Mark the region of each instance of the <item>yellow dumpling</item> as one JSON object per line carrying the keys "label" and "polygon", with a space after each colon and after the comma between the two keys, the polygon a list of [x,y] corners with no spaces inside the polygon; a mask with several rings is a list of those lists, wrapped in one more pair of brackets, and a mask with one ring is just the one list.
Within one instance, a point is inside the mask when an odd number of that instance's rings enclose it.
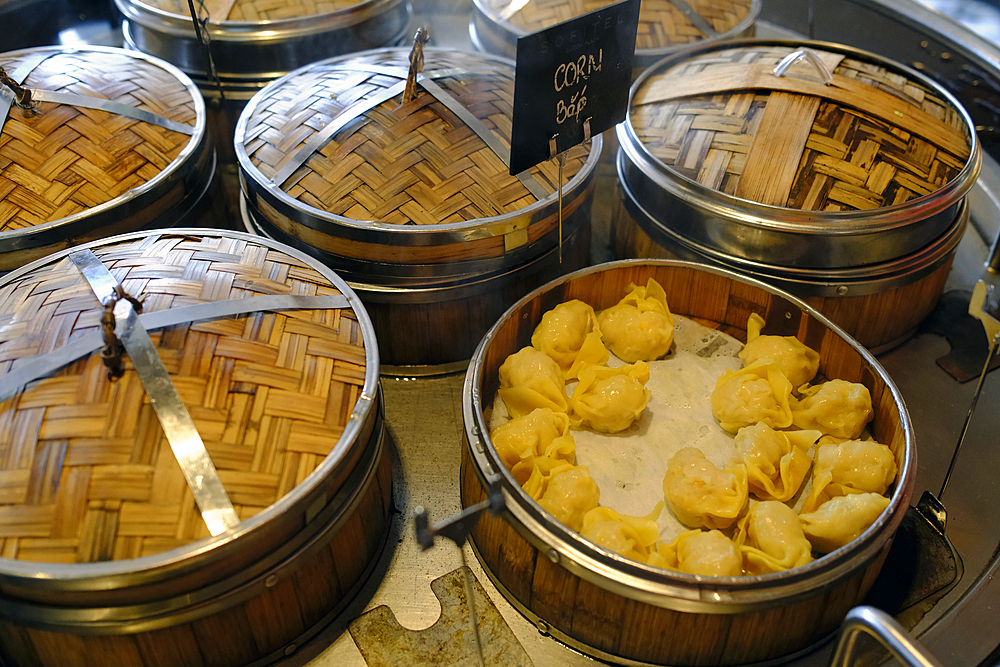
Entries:
{"label": "yellow dumpling", "polygon": [[659,536],[659,529],[655,521],[648,517],[625,516],[610,508],[598,506],[588,511],[583,518],[580,533],[584,537],[607,549],[625,557],[642,562],[646,562]]}
{"label": "yellow dumpling", "polygon": [[615,305],[601,312],[598,321],[606,346],[619,358],[628,363],[660,359],[668,353],[673,342],[675,324],[666,302],[666,292],[653,278],[649,278],[645,287],[632,284],[630,293]]}
{"label": "yellow dumpling", "polygon": [[525,492],[534,500],[539,501],[547,490],[550,482],[554,477],[564,472],[571,471],[576,467],[572,464],[567,462],[563,462],[550,468],[538,465],[532,466],[529,478],[521,485]]}
{"label": "yellow dumpling", "polygon": [[579,531],[585,514],[599,504],[600,490],[585,466],[576,466],[553,475],[544,492],[538,500],[539,505],[561,522],[573,530]]}
{"label": "yellow dumpling", "polygon": [[663,483],[665,499],[679,521],[687,527],[703,527],[711,529],[725,529],[735,521],[748,500],[748,488],[746,467],[741,464],[731,464],[723,471],[711,463],[697,447],[684,447],[668,460],[667,470]]}
{"label": "yellow dumpling", "polygon": [[626,429],[640,417],[650,398],[651,392],[644,387],[649,379],[649,367],[644,361],[616,368],[600,366],[590,366],[581,372],[579,381],[570,400],[570,407],[575,418],[574,425],[586,425],[596,431],[604,433],[617,433]]}
{"label": "yellow dumpling", "polygon": [[818,353],[804,344],[793,336],[760,335],[765,320],[755,313],[749,317],[747,328],[747,344],[738,354],[746,366],[765,359],[773,361],[789,380],[793,388],[812,381],[818,371],[820,357]]}
{"label": "yellow dumpling", "polygon": [[856,439],[861,436],[866,425],[873,417],[872,401],[869,390],[862,384],[839,379],[833,379],[815,386],[799,389],[804,398],[792,402],[792,423],[799,429],[815,429],[838,438],[849,439]]}
{"label": "yellow dumpling", "polygon": [[733,460],[746,466],[750,491],[762,500],[788,501],[796,494],[807,474],[812,463],[807,453],[811,446],[822,434],[818,431],[776,431],[762,422],[754,425],[741,428],[735,436],[736,451]]}
{"label": "yellow dumpling", "polygon": [[712,409],[722,428],[733,433],[737,432],[740,428],[762,422],[773,428],[786,428],[792,424],[791,395],[792,385],[776,365],[766,360],[762,360],[736,371],[728,370],[718,379],[711,396]]}
{"label": "yellow dumpling", "polygon": [[858,493],[845,496],[836,497],[822,504],[816,511],[800,514],[799,519],[805,535],[817,552],[828,553],[851,542],[875,522],[890,503],[890,499],[877,493]]}
{"label": "yellow dumpling", "polygon": [[518,417],[530,414],[535,408],[547,408],[557,412],[567,412],[568,405],[563,374],[557,363],[547,355],[529,346],[509,356],[499,368],[500,388],[498,392],[511,416]]}
{"label": "yellow dumpling", "polygon": [[803,511],[810,512],[832,498],[853,493],[869,493],[884,494],[895,479],[897,471],[895,457],[889,447],[874,441],[849,440],[839,443],[822,444],[816,449],[812,491],[803,505]]}
{"label": "yellow dumpling", "polygon": [[532,346],[551,357],[559,365],[566,379],[576,379],[581,369],[591,365],[605,365],[609,358],[609,354],[602,341],[602,337],[593,308],[581,300],[571,300],[558,305],[544,314],[531,339]]}
{"label": "yellow dumpling", "polygon": [[575,443],[569,432],[570,419],[566,413],[558,413],[546,408],[537,408],[527,415],[515,418],[496,427],[491,434],[491,439],[498,454],[505,465],[519,485],[523,485],[529,478],[535,467],[541,468],[543,473],[554,467],[567,463],[575,464]]}
{"label": "yellow dumpling", "polygon": [[668,544],[659,543],[656,548],[656,552],[649,557],[648,564],[690,574],[709,576],[740,576],[742,572],[742,557],[735,543],[718,530],[703,531],[699,530],[684,531]]}
{"label": "yellow dumpling", "polygon": [[742,552],[745,572],[752,575],[773,573],[804,565],[812,561],[812,546],[805,536],[798,517],[793,510],[783,503],[776,501],[763,501],[754,504],[746,515],[740,520],[734,540]]}

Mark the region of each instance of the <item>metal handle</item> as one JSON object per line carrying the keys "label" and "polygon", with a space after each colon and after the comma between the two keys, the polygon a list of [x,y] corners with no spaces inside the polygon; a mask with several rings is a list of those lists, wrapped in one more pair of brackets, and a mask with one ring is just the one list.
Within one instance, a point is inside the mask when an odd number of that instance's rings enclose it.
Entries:
{"label": "metal handle", "polygon": [[849,611],[841,627],[841,631],[836,648],[830,663],[830,667],[850,667],[853,663],[858,636],[863,632],[876,639],[899,660],[910,667],[944,667],[914,640],[910,638],[905,629],[889,615],[873,607],[859,606]]}
{"label": "metal handle", "polygon": [[800,60],[806,60],[815,67],[824,84],[829,85],[833,82],[833,76],[819,57],[813,52],[807,49],[799,49],[789,54],[778,63],[772,71],[776,77],[782,77],[791,65]]}

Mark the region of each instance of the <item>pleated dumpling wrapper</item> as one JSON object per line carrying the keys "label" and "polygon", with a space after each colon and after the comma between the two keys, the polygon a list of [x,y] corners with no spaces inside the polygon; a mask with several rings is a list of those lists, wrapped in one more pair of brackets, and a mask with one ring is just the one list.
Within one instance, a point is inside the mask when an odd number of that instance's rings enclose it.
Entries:
{"label": "pleated dumpling wrapper", "polygon": [[557,412],[567,412],[568,405],[563,374],[557,363],[549,356],[532,347],[528,346],[507,357],[499,369],[500,386],[498,393],[512,418],[530,414],[535,408],[547,408]]}
{"label": "pleated dumpling wrapper", "polygon": [[641,415],[651,397],[651,393],[645,386],[649,379],[649,365],[642,361],[615,368],[603,366],[590,366],[583,370],[569,402],[573,418],[573,425],[585,425],[600,433],[618,433],[630,427]]}
{"label": "pleated dumpling wrapper", "polygon": [[832,498],[855,493],[869,493],[884,494],[895,479],[897,470],[895,457],[888,446],[874,441],[849,440],[838,443],[825,443],[818,446],[815,455],[812,491],[803,503],[802,512],[811,512]]}
{"label": "pleated dumpling wrapper", "polygon": [[532,346],[548,355],[558,364],[567,380],[578,378],[581,370],[589,365],[605,365],[609,358],[609,354],[602,340],[602,336],[593,308],[588,304],[579,300],[571,300],[560,304],[543,314],[541,321],[533,333],[531,340]]}
{"label": "pleated dumpling wrapper", "polygon": [[815,429],[837,438],[851,440],[859,438],[874,414],[870,392],[863,384],[855,383],[840,379],[833,379],[815,386],[799,388],[803,398],[792,402],[792,422],[798,429]]}
{"label": "pleated dumpling wrapper", "polygon": [[819,353],[810,348],[793,336],[762,335],[761,331],[766,321],[759,315],[754,313],[748,318],[747,329],[747,343],[738,355],[747,366],[761,360],[767,359],[775,363],[788,379],[794,389],[812,381],[818,371],[820,358]]}
{"label": "pleated dumpling wrapper", "polygon": [[653,278],[649,278],[645,286],[631,285],[631,291],[617,304],[601,312],[597,318],[606,346],[620,359],[628,363],[657,360],[668,354],[674,338],[674,319],[667,305],[665,291]]}
{"label": "pleated dumpling wrapper", "polygon": [[685,573],[708,576],[740,576],[742,572],[742,556],[736,544],[719,530],[691,530],[682,532],[668,544],[658,543],[654,554],[650,556],[648,564]]}
{"label": "pleated dumpling wrapper", "polygon": [[777,365],[768,360],[761,360],[735,371],[727,370],[718,380],[711,396],[712,410],[723,429],[735,433],[741,428],[762,422],[775,429],[786,428],[792,424],[791,394],[792,385]]}
{"label": "pleated dumpling wrapper", "polygon": [[759,499],[785,502],[795,496],[808,473],[812,460],[808,454],[809,448],[823,435],[818,431],[776,431],[762,422],[739,429],[734,440],[736,451],[733,460],[746,466],[749,488]]}
{"label": "pleated dumpling wrapper", "polygon": [[654,518],[662,507],[661,502],[650,516],[640,517],[623,515],[608,507],[599,506],[589,511],[584,515],[580,531],[582,536],[603,547],[624,557],[645,563],[653,552],[655,544],[659,538],[659,529]]}
{"label": "pleated dumpling wrapper", "polygon": [[665,500],[680,522],[690,528],[724,529],[733,524],[748,501],[748,488],[746,468],[741,464],[729,464],[725,470],[721,470],[708,460],[698,448],[686,447],[681,449],[669,459],[663,485]]}
{"label": "pleated dumpling wrapper", "polygon": [[576,466],[552,475],[543,494],[537,499],[540,506],[572,530],[579,531],[582,525],[584,515],[599,504],[600,492],[598,485],[591,477],[588,469],[584,466]]}
{"label": "pleated dumpling wrapper", "polygon": [[836,497],[822,504],[816,511],[799,514],[799,519],[805,535],[812,545],[814,550],[820,553],[829,553],[847,544],[858,537],[877,520],[879,516],[889,505],[890,498],[874,493],[856,493],[845,496]]}
{"label": "pleated dumpling wrapper", "polygon": [[752,575],[765,574],[783,571],[812,562],[812,547],[805,535],[795,512],[784,503],[776,501],[763,501],[754,504],[739,523],[734,539],[743,556],[745,573]]}
{"label": "pleated dumpling wrapper", "polygon": [[529,478],[535,468],[540,468],[543,474],[560,465],[575,463],[575,443],[569,432],[570,419],[566,413],[554,412],[547,408],[536,408],[530,414],[515,418],[496,427],[491,434],[491,440],[502,461],[519,485],[523,485]]}

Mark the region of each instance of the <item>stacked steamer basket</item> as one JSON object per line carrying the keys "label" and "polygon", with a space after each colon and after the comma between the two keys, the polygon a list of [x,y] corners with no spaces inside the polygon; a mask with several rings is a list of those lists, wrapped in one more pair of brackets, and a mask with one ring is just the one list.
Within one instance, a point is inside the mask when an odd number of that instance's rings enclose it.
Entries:
{"label": "stacked steamer basket", "polygon": [[773,283],[805,299],[869,348],[887,347],[902,339],[935,307],[968,218],[964,198],[981,169],[980,148],[969,116],[949,94],[916,72],[873,55],[833,44],[748,41],[731,45],[700,48],[667,59],[646,71],[633,87],[627,121],[617,128],[621,145],[617,160],[622,195],[614,217],[616,254],[620,257],[675,257],[713,262]]}
{"label": "stacked steamer basket", "polygon": [[564,172],[562,219],[560,224],[557,159],[513,177],[507,166],[514,74],[512,63],[494,57],[430,49],[424,51],[423,79],[412,102],[401,103],[409,67],[409,50],[385,49],[324,61],[292,73],[268,86],[248,104],[237,126],[237,146],[248,228],[308,251],[338,271],[359,294],[372,316],[384,364],[414,373],[463,368],[483,334],[509,303],[551,278],[588,263],[593,170],[600,155],[601,137],[570,150]]}
{"label": "stacked steamer basket", "polygon": [[[288,72],[323,58],[396,43],[408,33],[409,9],[406,0],[299,0],[278,3],[265,0],[193,0],[201,23],[201,42],[195,29],[187,0],[114,0],[125,17],[123,28],[125,41],[130,48],[162,58],[176,65],[193,79],[210,102],[210,126],[226,162],[232,162],[232,131],[241,110],[248,100],[266,84]],[[211,60],[206,57],[203,42],[207,42]]]}
{"label": "stacked steamer basket", "polygon": [[[508,511],[504,518],[483,517],[472,530],[473,544],[489,576],[519,610],[543,630],[589,654],[611,662],[666,665],[719,665],[768,664],[800,654],[837,629],[848,610],[860,603],[877,576],[908,505],[915,477],[915,456],[911,423],[897,388],[872,355],[815,310],[783,292],[725,270],[671,260],[631,260],[595,266],[550,283],[517,302],[485,336],[470,365],[462,395],[466,442],[462,452],[461,492],[463,507],[482,501],[487,479],[499,473]],[[819,376],[863,383],[871,395],[875,419],[868,425],[875,440],[890,447],[899,471],[887,507],[869,528],[848,544],[805,565],[775,573],[750,576],[710,577],[657,568],[619,556],[571,531],[530,498],[505,467],[489,435],[490,413],[499,383],[498,370],[509,355],[527,346],[543,314],[562,302],[580,298],[598,311],[616,304],[633,284],[644,285],[652,277],[664,288],[671,312],[746,341],[746,323],[751,312],[765,317],[765,334],[792,335],[819,353]],[[616,451],[627,451],[630,432],[616,434]]]}
{"label": "stacked steamer basket", "polygon": [[176,68],[156,59],[117,49],[97,47],[72,48],[44,47],[0,54],[0,65],[31,100],[21,97],[7,86],[0,93],[0,271],[7,271],[74,244],[137,229],[172,226],[190,218],[212,182],[216,157],[207,137],[204,102],[192,82]]}
{"label": "stacked steamer basket", "polygon": [[[637,73],[667,55],[698,43],[725,40],[752,35],[755,21],[761,10],[761,0],[696,0],[692,2],[673,2],[669,0],[641,0],[634,65]],[[474,0],[470,32],[476,49],[512,58],[516,56],[517,38],[611,4],[605,0]]]}
{"label": "stacked steamer basket", "polygon": [[[119,236],[54,254],[7,275],[0,286],[0,313],[5,329],[0,450],[0,651],[22,666],[96,664],[165,666],[269,664],[290,653],[350,600],[371,573],[386,539],[391,503],[391,463],[383,443],[377,351],[371,325],[355,294],[334,273],[291,248],[243,233],[185,228]],[[120,379],[111,381],[101,355],[103,310],[96,294],[116,283],[142,304],[139,326],[148,331],[148,346],[128,347]],[[127,298],[114,305],[121,341],[140,340]],[[186,413],[196,433],[183,432]],[[165,392],[172,387],[180,397],[175,404]]]}

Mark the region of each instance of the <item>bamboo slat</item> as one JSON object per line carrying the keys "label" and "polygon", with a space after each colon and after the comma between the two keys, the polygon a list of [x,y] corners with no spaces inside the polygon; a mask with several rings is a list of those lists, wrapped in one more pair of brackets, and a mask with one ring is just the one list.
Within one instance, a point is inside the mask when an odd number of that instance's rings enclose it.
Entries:
{"label": "bamboo slat", "polygon": [[[428,225],[457,223],[517,212],[537,201],[479,136],[451,111],[424,91],[414,101],[401,105],[398,96],[369,111],[335,135],[334,140],[312,156],[281,187],[304,207],[354,220],[406,225]],[[317,66],[282,84],[257,102],[246,121],[246,133],[239,138],[254,166],[250,178],[267,183],[309,139],[355,103],[400,82],[400,78],[365,72],[363,62],[351,68]],[[468,54],[461,55],[427,51],[424,72],[447,68],[476,69],[472,72],[434,80],[450,93],[509,148],[513,93],[513,69],[498,61]],[[555,159],[530,170],[547,193],[555,193],[558,170]],[[589,150],[571,151],[563,179],[568,181],[581,169]],[[397,68],[404,77],[408,64],[403,50],[377,64]]]}
{"label": "bamboo slat", "polygon": [[[63,560],[68,550],[81,561],[114,559],[115,553],[148,555],[202,538],[208,534],[139,380],[128,362],[125,377],[111,383],[96,353],[32,385],[0,406],[0,536],[7,538],[5,558]],[[365,380],[366,347],[353,309],[258,313],[155,332],[151,335],[243,521],[273,504],[318,466],[345,428]],[[320,272],[279,251],[242,238],[223,235],[188,236],[161,233],[95,247],[95,252],[129,291],[143,299],[149,311],[197,303],[276,293],[333,295],[339,292]],[[97,328],[97,300],[80,289],[82,278],[71,262],[64,258],[46,263],[20,278],[12,288],[0,290],[0,317],[26,336],[48,329],[55,317],[67,316],[73,324],[66,333],[70,339]],[[47,337],[28,347],[12,336],[0,344],[5,352],[4,372],[18,357],[55,350],[67,341],[62,337]],[[182,281],[149,278],[159,267],[177,267]]]}
{"label": "bamboo slat", "polygon": [[[333,12],[358,5],[363,0],[294,0],[290,2],[269,0],[204,0],[203,4],[212,22],[231,21],[268,21],[311,16]],[[144,4],[163,11],[186,17],[190,17],[190,11],[186,0],[145,0]],[[196,0],[196,7],[202,3]]]}
{"label": "bamboo slat", "polygon": [[798,64],[778,79],[771,70],[792,47],[763,45],[719,50],[690,59],[651,75],[635,95],[629,118],[638,136],[652,155],[679,174],[722,192],[765,204],[808,210],[865,210],[901,203],[936,191],[956,178],[969,158],[973,143],[960,111],[927,87],[878,65],[819,50],[820,58],[832,66],[834,84],[824,86],[810,65]]}
{"label": "bamboo slat", "polygon": [[[13,106],[0,134],[0,232],[17,231],[72,216],[107,202],[154,179],[175,160],[193,139],[188,135],[102,111],[41,101],[32,114]],[[188,125],[196,124],[196,107],[188,88],[170,73],[145,60],[120,53],[81,50],[54,55],[43,61],[28,77],[24,84],[30,88],[110,99]],[[0,64],[9,72],[26,57],[26,52],[0,55]]]}
{"label": "bamboo slat", "polygon": [[[667,0],[645,0],[641,3],[636,45],[636,49],[653,49],[693,43],[715,36],[706,34],[680,11],[675,4]],[[511,24],[526,31],[533,32],[612,4],[610,0],[530,0],[508,18]],[[750,0],[693,0],[687,3],[717,34],[724,34],[735,28],[749,13],[751,5]]]}

